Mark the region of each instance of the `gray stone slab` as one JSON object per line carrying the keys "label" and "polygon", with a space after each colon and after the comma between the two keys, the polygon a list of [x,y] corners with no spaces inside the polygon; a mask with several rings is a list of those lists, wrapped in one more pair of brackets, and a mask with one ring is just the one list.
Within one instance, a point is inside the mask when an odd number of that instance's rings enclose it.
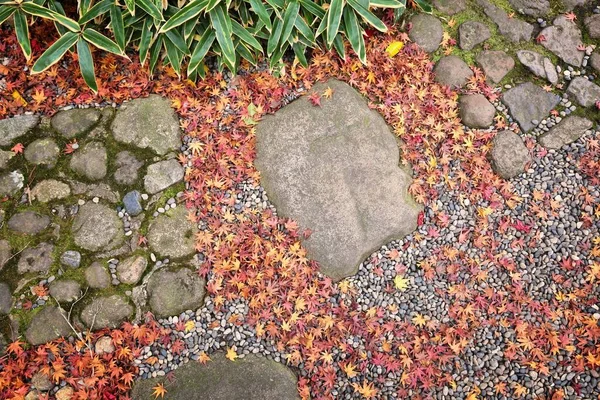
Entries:
{"label": "gray stone slab", "polygon": [[0,146],[7,146],[13,144],[14,140],[26,134],[31,129],[35,127],[39,122],[39,116],[33,115],[22,115],[0,120]]}
{"label": "gray stone slab", "polygon": [[582,117],[576,116],[568,116],[548,131],[538,138],[538,142],[543,146],[550,149],[558,149],[565,145],[573,142],[579,139],[585,132],[587,130],[591,129],[593,125],[592,121]]}
{"label": "gray stone slab", "polygon": [[582,35],[577,25],[574,21],[569,21],[563,14],[554,19],[553,25],[542,30],[540,34],[544,39],[541,43],[544,47],[555,54],[565,62],[577,67],[581,66],[585,54],[577,48],[582,42]]}
{"label": "gray stone slab", "polygon": [[503,95],[502,101],[508,106],[511,114],[517,121],[522,130],[526,132],[530,130],[534,127],[533,120],[542,121],[560,101],[560,97],[546,91],[540,87],[530,82],[526,82],[507,91]]}

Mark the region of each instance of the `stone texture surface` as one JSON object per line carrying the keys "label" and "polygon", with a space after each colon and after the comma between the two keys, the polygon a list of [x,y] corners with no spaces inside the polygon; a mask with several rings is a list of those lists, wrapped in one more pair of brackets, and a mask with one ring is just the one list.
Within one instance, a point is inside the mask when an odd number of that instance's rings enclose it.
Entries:
{"label": "stone texture surface", "polygon": [[0,314],[8,314],[12,307],[13,302],[12,295],[10,288],[8,284],[0,281]]}
{"label": "stone texture surface", "polygon": [[155,252],[163,257],[180,258],[193,255],[195,251],[195,247],[194,236],[197,230],[196,226],[187,219],[188,211],[183,207],[178,207],[160,215],[150,224],[147,235],[149,247]]}
{"label": "stone texture surface", "polygon": [[476,59],[477,63],[481,66],[488,80],[495,84],[499,83],[514,67],[515,65],[514,59],[509,55],[502,51],[497,51],[491,50],[489,51],[483,51],[477,55]]}
{"label": "stone texture surface", "polygon": [[148,193],[153,194],[161,191],[179,182],[183,181],[184,175],[184,169],[176,159],[171,159],[169,160],[161,161],[148,166],[146,175],[144,178],[144,188]]}
{"label": "stone texture surface", "polygon": [[47,375],[41,372],[38,372],[32,377],[31,382],[32,386],[36,389],[42,391],[48,391],[52,389],[54,385],[53,384],[50,379]]}
{"label": "stone texture surface", "polygon": [[466,5],[466,0],[433,0],[434,8],[445,14],[449,15],[453,15],[462,11],[466,8],[467,4]]}
{"label": "stone texture surface", "polygon": [[594,51],[590,57],[590,65],[595,69],[597,73],[600,72],[600,53],[597,49],[596,51]]}
{"label": "stone texture surface", "polygon": [[410,20],[412,26],[409,32],[409,38],[416,43],[425,51],[429,53],[434,52],[439,46],[442,39],[443,29],[440,21],[432,15],[424,14],[415,14]]}
{"label": "stone texture surface", "polygon": [[160,155],[164,155],[170,151],[177,151],[181,145],[179,122],[174,110],[171,108],[169,100],[156,95],[152,95],[147,98],[137,99],[123,105],[117,112],[112,124],[112,128],[115,139],[120,142],[133,145],[142,148],[148,148]]}
{"label": "stone texture surface", "polygon": [[572,80],[567,89],[567,93],[575,98],[576,101],[581,105],[585,107],[590,107],[594,105],[596,101],[600,100],[600,87],[594,83],[583,77],[577,77]]}
{"label": "stone texture surface", "polygon": [[592,121],[582,117],[576,116],[568,116],[537,139],[542,146],[551,149],[558,149],[563,146],[579,139],[585,132],[587,130],[591,129],[593,125]]}
{"label": "stone texture surface", "polygon": [[502,101],[508,106],[511,114],[517,121],[523,131],[527,132],[534,127],[532,120],[540,121],[545,118],[560,100],[559,96],[547,92],[542,88],[530,82],[527,82],[506,91],[503,95]]}
{"label": "stone texture surface", "polygon": [[98,339],[94,347],[96,354],[100,355],[105,354],[109,354],[115,351],[115,348],[111,337],[109,336],[102,336],[102,337]]}
{"label": "stone texture surface", "polygon": [[57,161],[60,151],[58,146],[54,140],[50,138],[44,138],[42,139],[38,139],[34,141],[25,148],[24,153],[25,159],[32,164],[41,165],[49,168],[53,168]]}
{"label": "stone texture surface", "polygon": [[86,269],[84,274],[89,287],[96,289],[102,289],[106,288],[110,285],[111,281],[110,276],[105,267],[99,262],[94,262]]}
{"label": "stone texture surface", "polygon": [[582,6],[588,3],[589,3],[590,0],[562,0],[562,3],[566,10],[566,11],[570,11],[574,9],[576,7]]}
{"label": "stone texture surface", "polygon": [[592,15],[585,18],[584,22],[589,35],[591,38],[596,39],[600,38],[600,14],[594,14],[596,15]]}
{"label": "stone texture surface", "polygon": [[145,270],[148,264],[147,258],[144,256],[132,256],[120,262],[117,266],[117,276],[119,280],[123,283],[128,284],[134,284],[138,282]]}
{"label": "stone texture surface", "polygon": [[105,177],[107,172],[107,154],[106,149],[102,143],[98,142],[91,142],[86,144],[80,149],[73,153],[70,163],[70,168],[79,175],[91,180],[99,180]]}
{"label": "stone texture surface", "polygon": [[63,309],[53,306],[46,306],[34,316],[30,324],[25,333],[26,340],[33,345],[41,344],[53,340],[62,336],[67,336],[74,333],[73,332],[66,319],[67,315]]}
{"label": "stone texture surface", "polygon": [[543,29],[540,33],[545,39],[541,43],[544,47],[555,54],[565,62],[577,67],[581,66],[583,59],[585,53],[576,48],[582,43],[582,37],[581,32],[575,23],[567,19],[564,15],[560,15],[553,21],[553,25]]}
{"label": "stone texture surface", "polygon": [[[169,386],[165,400],[192,400],[196,399],[217,400],[300,400],[297,390],[297,379],[293,372],[282,364],[257,355],[248,355],[233,362],[226,359],[223,353],[211,354],[211,361],[205,365],[192,362],[186,364],[174,371],[175,383]],[[137,382],[134,386],[132,393],[132,400],[145,400],[152,397],[153,388],[158,382],[163,382],[165,378],[156,378]]]}
{"label": "stone texture surface", "polygon": [[121,323],[132,315],[133,311],[133,307],[122,297],[118,295],[114,295],[106,297],[100,297],[96,298],[81,311],[81,319],[87,327],[93,330],[104,328],[117,328]]}
{"label": "stone texture surface", "polygon": [[473,77],[473,72],[463,60],[456,56],[452,55],[443,57],[438,61],[434,69],[435,76],[435,80],[440,83],[455,88],[459,88],[465,85],[469,78]]}
{"label": "stone texture surface", "polygon": [[63,199],[69,196],[71,193],[70,187],[66,183],[53,179],[47,179],[37,183],[31,192],[31,198],[37,200],[43,203],[46,203],[51,201]]}
{"label": "stone texture surface", "polygon": [[40,214],[33,211],[25,211],[14,214],[8,221],[8,226],[10,230],[21,234],[34,235],[40,233],[46,229],[50,223],[50,218],[46,215]]}
{"label": "stone texture surface", "polygon": [[493,170],[505,179],[509,179],[518,175],[524,171],[525,167],[531,160],[531,156],[528,150],[520,136],[511,131],[506,130],[498,133],[494,138],[490,154]]}
{"label": "stone texture surface", "polygon": [[123,203],[125,208],[127,212],[130,216],[136,216],[142,213],[143,209],[141,203],[141,194],[137,191],[131,191],[126,194],[123,198]]}
{"label": "stone texture surface", "polygon": [[201,307],[204,299],[205,289],[205,282],[197,273],[186,268],[182,268],[175,272],[164,270],[158,271],[152,275],[148,283],[149,304],[154,315],[160,318],[179,314],[187,310],[195,310]]}
{"label": "stone texture surface", "polygon": [[558,76],[555,68],[550,59],[537,52],[526,50],[521,50],[517,52],[517,56],[520,62],[524,65],[537,76],[546,79],[555,85],[558,81]]}
{"label": "stone texture surface", "polygon": [[459,45],[461,49],[466,50],[471,50],[477,45],[484,42],[490,38],[491,34],[489,28],[484,24],[480,22],[474,21],[466,21],[459,26]]}
{"label": "stone texture surface", "polygon": [[496,110],[494,106],[482,94],[476,93],[478,94],[470,94],[461,96],[459,100],[459,105],[460,117],[465,125],[472,128],[486,128],[492,125]]}
{"label": "stone texture surface", "polygon": [[6,169],[8,166],[9,161],[14,157],[15,153],[11,152],[13,151],[8,151],[0,150],[0,170]]}
{"label": "stone texture surface", "polygon": [[115,163],[116,169],[113,176],[116,182],[122,185],[132,185],[137,181],[138,177],[138,173],[139,169],[143,166],[143,162],[138,160],[133,154],[127,151],[121,151],[116,156]]}
{"label": "stone texture surface", "polygon": [[94,108],[89,108],[87,109],[74,109],[66,111],[60,111],[52,118],[51,123],[52,127],[59,133],[66,138],[69,139],[76,137],[89,130],[100,120],[101,112]]}
{"label": "stone texture surface", "polygon": [[60,260],[61,264],[69,267],[75,269],[79,267],[80,266],[81,258],[81,254],[77,251],[70,250],[66,251],[61,255]]}
{"label": "stone texture surface", "polygon": [[549,13],[550,9],[550,2],[547,0],[508,0],[514,9],[521,13],[529,16],[538,17],[544,17]]}
{"label": "stone texture surface", "polygon": [[4,239],[0,240],[0,270],[1,270],[11,257],[11,251],[10,244],[7,240]]}
{"label": "stone texture surface", "polygon": [[59,302],[71,302],[76,300],[81,294],[81,288],[78,282],[74,280],[69,280],[66,279],[62,280],[57,280],[52,282],[49,287],[49,292],[51,296]]}
{"label": "stone texture surface", "polygon": [[0,146],[7,146],[13,144],[14,140],[24,135],[39,123],[39,116],[35,115],[22,115],[0,120]]}
{"label": "stone texture surface", "polygon": [[24,180],[24,176],[20,171],[16,170],[16,171],[7,172],[3,174],[0,174],[0,196],[12,196],[16,194],[19,190],[23,188]]}
{"label": "stone texture surface", "polygon": [[330,87],[334,90],[334,98],[322,102],[322,107],[313,107],[305,96],[260,122],[257,128],[257,156],[255,164],[261,173],[262,183],[279,214],[297,220],[301,228],[310,228],[313,234],[303,242],[310,257],[318,261],[323,272],[336,280],[355,274],[361,261],[382,244],[394,238],[402,237],[414,230],[419,207],[414,204],[406,190],[412,177],[398,167],[399,155],[398,144],[381,116],[368,108],[361,96],[346,84],[335,80],[331,80],[324,84],[315,85],[315,92]]}
{"label": "stone texture surface", "polygon": [[74,219],[72,226],[73,239],[76,245],[86,250],[95,251],[114,249],[124,242],[123,222],[118,216],[115,210],[104,205],[89,202],[80,207],[79,211]]}
{"label": "stone texture surface", "polygon": [[47,273],[53,261],[52,253],[54,249],[54,245],[44,242],[36,246],[27,248],[22,251],[18,262],[17,269],[18,273],[21,274],[29,272],[40,273]]}
{"label": "stone texture surface", "polygon": [[533,26],[525,21],[518,18],[510,18],[506,12],[500,8],[492,4],[486,0],[477,0],[477,3],[483,8],[485,13],[498,27],[499,32],[508,39],[514,43],[531,40],[534,28]]}

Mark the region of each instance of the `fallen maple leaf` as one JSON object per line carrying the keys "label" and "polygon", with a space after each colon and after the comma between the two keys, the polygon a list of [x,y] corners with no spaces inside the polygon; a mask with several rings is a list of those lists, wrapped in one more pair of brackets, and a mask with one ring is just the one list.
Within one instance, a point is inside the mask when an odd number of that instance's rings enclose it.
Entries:
{"label": "fallen maple leaf", "polygon": [[233,348],[228,348],[226,355],[226,358],[232,361],[236,361],[234,360],[238,358],[238,356],[236,352]]}
{"label": "fallen maple leaf", "polygon": [[45,95],[43,90],[37,90],[34,92],[36,93],[31,96],[34,101],[35,99],[36,104],[40,104],[46,100],[47,100],[47,97]]}
{"label": "fallen maple leaf", "polygon": [[72,142],[68,143],[65,147],[64,154],[72,154],[75,150],[79,148],[79,146],[76,139],[73,139]]}
{"label": "fallen maple leaf", "polygon": [[320,94],[316,92],[311,95],[308,96],[309,101],[314,105],[312,106],[321,106],[320,100],[321,100]]}
{"label": "fallen maple leaf", "polygon": [[185,323],[185,330],[186,332],[190,332],[190,331],[194,330],[195,326],[195,325],[194,321],[190,320]]}
{"label": "fallen maple leaf", "polygon": [[158,383],[157,385],[153,387],[153,394],[155,397],[156,398],[161,397],[162,399],[167,392],[167,391],[162,383]]}
{"label": "fallen maple leaf", "polygon": [[575,22],[573,21],[577,20],[577,16],[572,11],[570,12],[565,14],[566,19],[572,22]]}
{"label": "fallen maple leaf", "polygon": [[328,98],[326,99],[331,99],[332,96],[334,91],[330,87],[326,87],[328,88],[323,92],[323,97]]}
{"label": "fallen maple leaf", "polygon": [[539,43],[546,41],[546,37],[543,35],[541,34],[536,37],[536,42]]}
{"label": "fallen maple leaf", "polygon": [[396,288],[397,289],[401,291],[405,291],[408,287],[409,280],[405,278],[400,275],[397,275],[394,279],[394,285]]}
{"label": "fallen maple leaf", "polygon": [[353,383],[353,386],[355,390],[365,398],[367,399],[371,399],[375,398],[378,392],[377,390],[372,383],[364,381],[362,385],[358,385],[357,383]]}
{"label": "fallen maple leaf", "polygon": [[18,143],[12,147],[11,150],[13,153],[18,154],[22,154],[24,149],[24,145],[22,143]]}
{"label": "fallen maple leaf", "polygon": [[393,57],[399,53],[400,51],[404,47],[404,43],[400,41],[393,41],[388,45],[386,49],[386,53],[391,57]]}

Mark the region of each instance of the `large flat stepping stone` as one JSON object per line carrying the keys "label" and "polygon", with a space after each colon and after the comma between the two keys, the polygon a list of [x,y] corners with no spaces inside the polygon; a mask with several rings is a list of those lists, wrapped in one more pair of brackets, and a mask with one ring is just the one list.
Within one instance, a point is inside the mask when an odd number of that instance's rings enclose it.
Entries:
{"label": "large flat stepping stone", "polygon": [[542,30],[540,34],[544,39],[540,42],[544,47],[556,55],[565,62],[577,67],[581,67],[585,52],[578,50],[578,46],[582,43],[582,35],[576,23],[567,19],[563,14],[554,19],[553,25]]}
{"label": "large flat stepping stone", "polygon": [[46,274],[49,270],[53,262],[53,257],[54,245],[44,242],[36,246],[24,249],[21,253],[17,266],[17,271],[20,275],[29,272]]}
{"label": "large flat stepping stone", "polygon": [[179,150],[181,143],[179,121],[168,100],[156,95],[152,95],[147,98],[137,99],[123,105],[117,112],[112,124],[112,130],[115,139],[120,142],[133,145],[139,148],[149,148],[159,155],[163,155],[169,152]]}
{"label": "large flat stepping stone", "polygon": [[411,27],[409,34],[410,39],[421,47],[426,52],[431,53],[437,50],[442,40],[443,32],[442,24],[438,19],[431,15],[421,13],[415,15],[410,19]]}
{"label": "large flat stepping stone", "polygon": [[3,174],[0,174],[0,196],[12,196],[16,194],[19,190],[23,188],[24,182],[24,176],[20,171],[16,170],[16,171],[7,172]]}
{"label": "large flat stepping stone", "polygon": [[86,144],[78,151],[73,154],[70,163],[70,168],[80,176],[82,176],[90,180],[99,180],[105,177],[107,172],[107,166],[108,158],[105,146],[99,142],[91,142]]}
{"label": "large flat stepping stone", "polygon": [[123,243],[125,238],[123,228],[123,222],[117,215],[116,211],[104,205],[89,202],[80,207],[79,211],[73,221],[72,230],[73,238],[76,245],[86,250],[92,251],[109,250],[116,248]]}
{"label": "large flat stepping stone", "polygon": [[34,128],[39,122],[39,116],[35,115],[22,115],[0,120],[0,146],[7,146],[12,144],[14,140],[26,134],[30,130]]}
{"label": "large flat stepping stone", "polygon": [[442,84],[449,86],[454,89],[463,87],[473,75],[473,71],[469,67],[462,59],[454,55],[450,55],[441,58],[437,63],[433,71],[435,74],[435,81]]}
{"label": "large flat stepping stone", "polygon": [[320,263],[322,272],[336,280],[355,274],[360,263],[373,251],[390,240],[403,237],[415,229],[419,208],[406,193],[411,180],[410,175],[399,167],[399,154],[398,143],[383,119],[377,112],[370,110],[361,95],[343,82],[332,80],[315,86],[313,91],[322,92],[329,86],[334,92],[332,100],[322,100],[322,107],[314,107],[305,96],[261,121],[257,127],[257,157],[255,163],[261,174],[263,186],[276,206],[279,214],[296,220],[302,228],[312,229],[312,235],[303,242],[309,255]]}
{"label": "large flat stepping stone", "polygon": [[[168,392],[164,395],[164,400],[300,400],[297,390],[297,379],[293,372],[283,365],[263,357],[255,355],[248,355],[243,358],[233,361],[227,360],[222,352],[211,355],[211,361],[203,365],[199,363],[187,363],[173,372],[175,379],[173,383],[164,384]],[[132,400],[147,400],[153,398],[153,387],[160,383],[164,383],[165,378],[155,378],[136,382],[132,391]]]}
{"label": "large flat stepping stone", "polygon": [[512,178],[522,173],[529,162],[531,162],[532,158],[528,150],[520,136],[511,131],[505,130],[497,134],[494,138],[490,155],[493,169],[497,174],[506,179]]}
{"label": "large flat stepping stone", "polygon": [[95,330],[105,328],[116,328],[133,314],[133,307],[122,297],[118,295],[114,295],[107,297],[97,297],[81,311],[81,319],[88,328]]}
{"label": "large flat stepping stone", "polygon": [[568,116],[537,139],[541,145],[549,149],[558,149],[565,145],[573,142],[579,139],[587,130],[591,129],[593,125],[592,121],[582,117],[576,116]]}
{"label": "large flat stepping stone", "polygon": [[89,108],[87,109],[75,109],[59,112],[52,118],[51,123],[52,127],[59,133],[66,138],[70,139],[80,135],[89,130],[100,120],[101,112],[94,108]]}
{"label": "large flat stepping stone", "polygon": [[546,92],[544,89],[530,82],[527,82],[513,88],[504,93],[502,100],[509,108],[511,114],[517,121],[523,131],[527,132],[535,126],[532,121],[540,121],[546,117],[550,112],[560,101],[560,97],[551,93]]}
{"label": "large flat stepping stone", "polygon": [[513,58],[505,52],[491,50],[489,51],[483,51],[477,55],[476,59],[477,63],[481,66],[488,80],[495,84],[499,83],[515,66],[515,62]]}
{"label": "large flat stepping stone", "polygon": [[63,309],[53,306],[46,306],[33,317],[25,333],[26,340],[33,345],[39,345],[58,338],[62,336],[66,336],[74,334],[67,320],[67,314]]}
{"label": "large flat stepping stone", "polygon": [[179,182],[183,181],[184,177],[184,169],[176,159],[171,159],[169,160],[161,161],[148,166],[146,175],[144,178],[144,187],[146,191],[151,194],[157,193]]}
{"label": "large flat stepping stone", "polygon": [[549,13],[550,9],[550,2],[547,0],[508,0],[514,9],[523,14],[534,17],[541,17],[545,16]]}
{"label": "large flat stepping stone", "polygon": [[176,315],[188,310],[194,311],[202,306],[205,292],[205,281],[196,273],[187,268],[183,268],[175,272],[164,270],[159,271],[152,275],[148,283],[149,304],[155,316],[161,318]]}
{"label": "large flat stepping stone", "polygon": [[436,9],[445,14],[449,15],[453,15],[463,11],[467,7],[466,0],[433,0],[433,4]]}
{"label": "large flat stepping stone", "polygon": [[11,231],[22,234],[33,235],[38,234],[45,230],[50,225],[50,218],[46,215],[40,214],[33,211],[24,211],[15,214],[8,220],[8,226]]}
{"label": "large flat stepping stone", "polygon": [[517,56],[520,62],[536,75],[542,78],[547,79],[550,83],[554,84],[558,83],[558,74],[554,65],[548,57],[543,56],[543,55],[533,51],[521,50],[517,52]]}
{"label": "large flat stepping stone", "polygon": [[477,0],[478,4],[483,8],[485,13],[498,27],[499,32],[508,39],[514,43],[531,40],[534,28],[534,26],[518,18],[510,18],[505,11],[485,0]]}
{"label": "large flat stepping stone", "polygon": [[480,22],[474,21],[466,21],[459,26],[459,45],[461,49],[466,50],[471,50],[477,45],[489,39],[491,35],[489,28],[484,24]]}
{"label": "large flat stepping stone", "polygon": [[589,35],[591,38],[596,39],[600,38],[600,14],[594,14],[596,15],[592,15],[585,18],[584,22]]}
{"label": "large flat stepping stone", "polygon": [[26,147],[24,151],[25,159],[32,164],[44,166],[48,168],[54,168],[61,150],[53,139],[49,138],[44,138],[42,139],[37,139]]}
{"label": "large flat stepping stone", "polygon": [[567,93],[575,98],[578,103],[584,107],[590,107],[595,105],[596,101],[600,100],[600,87],[591,81],[584,77],[577,77],[572,80],[567,89]]}
{"label": "large flat stepping stone", "polygon": [[148,231],[148,244],[151,249],[162,257],[179,258],[193,255],[195,252],[195,243],[194,238],[197,231],[196,225],[187,219],[188,211],[183,207],[177,207],[176,209],[172,209],[165,213],[158,216],[150,225]]}

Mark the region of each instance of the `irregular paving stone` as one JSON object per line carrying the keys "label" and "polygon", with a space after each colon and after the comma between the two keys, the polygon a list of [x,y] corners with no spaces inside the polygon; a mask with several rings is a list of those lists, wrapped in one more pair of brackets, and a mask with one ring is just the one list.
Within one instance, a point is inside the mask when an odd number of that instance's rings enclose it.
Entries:
{"label": "irregular paving stone", "polygon": [[117,276],[119,280],[123,283],[128,284],[136,284],[139,280],[143,274],[148,264],[146,257],[142,256],[132,256],[117,264]]}
{"label": "irregular paving stone", "polygon": [[263,186],[280,213],[297,221],[302,228],[310,228],[313,234],[303,242],[310,256],[320,263],[322,272],[337,280],[355,274],[360,263],[377,248],[392,239],[402,237],[414,230],[419,209],[406,192],[411,180],[410,175],[398,167],[399,152],[396,140],[383,119],[377,112],[370,110],[361,95],[346,84],[330,79],[327,83],[315,85],[314,92],[330,87],[334,90],[334,96],[319,107],[313,107],[305,96],[261,121],[257,128],[257,156],[255,164],[261,173]]}
{"label": "irregular paving stone", "polygon": [[78,268],[80,266],[81,258],[81,254],[77,251],[72,250],[68,250],[63,253],[60,258],[60,262],[64,265],[74,269]]}
{"label": "irregular paving stone", "polygon": [[90,287],[96,289],[103,289],[109,287],[111,282],[110,276],[107,271],[105,267],[99,262],[95,262],[86,269],[84,274],[87,282]]}
{"label": "irregular paving stone", "polygon": [[45,138],[36,140],[27,146],[24,151],[25,160],[33,164],[45,166],[49,168],[53,168],[57,161],[60,151],[58,146],[54,140],[50,138]]}
{"label": "irregular paving stone", "polygon": [[105,328],[117,328],[121,323],[132,315],[133,311],[133,307],[122,297],[118,295],[114,295],[107,297],[100,297],[96,298],[81,311],[81,319],[88,328],[95,330]]}
{"label": "irregular paving stone", "polygon": [[72,330],[67,321],[67,314],[63,309],[53,306],[46,306],[34,316],[30,324],[25,333],[25,336],[28,342],[34,345],[42,344],[60,337],[69,335],[73,333]]}
{"label": "irregular paving stone", "polygon": [[594,83],[583,77],[577,77],[572,80],[567,89],[567,93],[575,98],[577,102],[581,105],[585,107],[590,107],[594,105],[596,101],[600,100],[600,87]]}
{"label": "irregular paving stone", "polygon": [[12,196],[16,194],[23,186],[24,182],[24,176],[20,171],[16,170],[17,171],[8,172],[0,175],[0,196]]}
{"label": "irregular paving stone", "polygon": [[558,81],[558,76],[555,68],[550,59],[534,51],[521,50],[517,52],[517,56],[520,62],[524,65],[537,76],[549,80],[552,84],[556,84]]}
{"label": "irregular paving stone", "polygon": [[108,184],[102,182],[98,183],[88,184],[76,181],[69,181],[73,195],[84,195],[90,198],[97,197],[105,200],[111,203],[116,203],[120,201],[120,196],[118,192],[113,190]]}
{"label": "irregular paving stone", "polygon": [[50,380],[50,378],[45,374],[41,372],[38,372],[32,377],[31,382],[32,386],[36,389],[42,391],[48,391],[52,389],[54,385],[53,384]]}
{"label": "irregular paving stone", "polygon": [[440,83],[455,88],[459,88],[465,85],[469,78],[473,77],[473,72],[463,60],[456,56],[452,55],[443,57],[438,61],[433,71],[435,74],[435,80]]}
{"label": "irregular paving stone", "polygon": [[115,350],[112,339],[110,336],[102,336],[102,337],[98,339],[96,343],[94,348],[95,352],[97,355],[108,354],[113,353]]}
{"label": "irregular paving stone", "polygon": [[70,187],[65,183],[57,180],[51,179],[47,179],[40,182],[32,189],[31,194],[32,199],[34,199],[44,203],[50,202],[50,201],[62,199],[68,197],[71,193]]}
{"label": "irregular paving stone", "polygon": [[511,131],[505,130],[497,134],[494,138],[490,154],[493,170],[505,179],[509,179],[518,175],[524,171],[525,167],[532,159],[528,150],[520,136]]}
{"label": "irregular paving stone", "polygon": [[11,257],[11,252],[10,243],[6,240],[0,240],[0,270],[1,270]]}
{"label": "irregular paving stone", "polygon": [[59,133],[66,138],[69,139],[76,137],[89,130],[98,122],[101,116],[100,112],[94,108],[90,108],[86,109],[74,109],[66,111],[60,111],[52,118],[51,123],[52,127]]}
{"label": "irregular paving stone", "polygon": [[595,14],[585,18],[584,22],[589,35],[591,38],[596,39],[600,38],[600,14]]}
{"label": "irregular paving stone", "polygon": [[[173,372],[175,378],[174,383],[170,384],[165,399],[174,400],[208,399],[213,400],[300,400],[297,390],[297,379],[292,371],[282,364],[261,356],[251,354],[232,362],[227,359],[222,352],[211,355],[211,362],[204,365],[190,362],[180,367]],[[164,378],[157,378],[138,381],[133,387],[132,400],[145,400],[152,397],[153,389],[159,382],[163,382]]]}
{"label": "irregular paving stone", "polygon": [[15,153],[11,152],[13,151],[8,151],[0,150],[0,170],[8,168],[8,164],[10,160],[14,157]]}
{"label": "irregular paving stone", "polygon": [[84,249],[92,251],[108,250],[116,248],[124,242],[123,222],[118,216],[116,211],[104,205],[89,202],[80,207],[78,214],[75,217],[71,228],[75,244]]}
{"label": "irregular paving stone", "polygon": [[0,146],[7,146],[12,144],[13,140],[26,134],[30,130],[34,128],[39,122],[39,116],[35,115],[22,115],[0,120]]}
{"label": "irregular paving stone", "polygon": [[204,299],[205,289],[205,281],[196,273],[186,268],[183,268],[175,272],[163,270],[158,271],[152,275],[148,283],[149,304],[155,316],[161,318],[179,314],[187,310],[195,310],[201,307]]}
{"label": "irregular paving stone", "polygon": [[144,187],[147,192],[151,194],[157,193],[171,186],[176,183],[183,181],[184,175],[184,170],[177,160],[171,158],[170,160],[162,161],[149,165],[147,169],[147,173],[144,179]]}
{"label": "irregular paving stone", "polygon": [[131,191],[124,196],[123,201],[124,206],[128,214],[132,216],[136,216],[140,214],[143,210],[141,203],[141,194],[137,191]]}
{"label": "irregular paving stone", "polygon": [[560,97],[546,91],[540,87],[530,82],[527,82],[506,91],[503,95],[502,101],[508,106],[511,114],[517,121],[524,132],[527,132],[534,127],[532,120],[542,121],[549,113],[560,101]]}
{"label": "irregular paving stone", "polygon": [[10,288],[8,284],[0,281],[0,314],[9,314],[12,307],[13,302],[12,295]]}
{"label": "irregular paving stone", "polygon": [[581,32],[575,23],[567,19],[564,15],[560,15],[553,21],[553,25],[546,28],[541,31],[540,35],[546,39],[540,42],[544,47],[555,54],[565,62],[577,67],[581,66],[585,53],[576,48],[582,43],[582,37]]}
{"label": "irregular paving stone", "polygon": [[72,387],[68,386],[64,386],[59,390],[55,393],[56,400],[71,400],[74,394],[74,391]]}
{"label": "irregular paving stone", "polygon": [[502,51],[482,51],[476,58],[477,63],[481,66],[488,80],[496,84],[500,82],[514,67],[515,63],[513,58],[509,55]]}
{"label": "irregular paving stone", "polygon": [[81,294],[81,288],[78,282],[73,280],[58,280],[52,282],[49,287],[49,292],[51,296],[59,302],[71,302],[76,300]]}
{"label": "irregular paving stone", "polygon": [[25,211],[16,214],[11,217],[8,222],[8,226],[10,230],[18,233],[31,235],[38,234],[48,227],[50,223],[50,217],[31,211]]}
{"label": "irregular paving stone", "polygon": [[492,125],[496,110],[494,106],[490,103],[484,95],[478,93],[476,94],[469,94],[461,96],[459,100],[459,107],[461,119],[466,126],[473,128],[486,128]]}
{"label": "irregular paving stone", "polygon": [[44,242],[33,248],[27,248],[23,250],[17,265],[17,270],[19,274],[23,274],[29,272],[42,273],[46,274],[48,271],[53,261],[52,253],[55,247],[51,244]]}
{"label": "irregular paving stone", "polygon": [[484,24],[480,22],[474,21],[466,21],[459,26],[459,45],[461,49],[466,50],[471,50],[477,45],[484,42],[490,38],[491,34],[489,28]]}
{"label": "irregular paving stone", "polygon": [[509,0],[509,2],[513,7],[517,11],[523,14],[535,17],[544,17],[549,13],[550,9],[550,2],[547,0]]}
{"label": "irregular paving stone", "polygon": [[120,142],[133,145],[139,148],[148,148],[160,155],[164,155],[170,151],[178,150],[181,145],[179,122],[177,117],[168,100],[156,95],[152,95],[147,98],[134,100],[123,105],[118,111],[112,125],[113,134],[115,139]]}
{"label": "irregular paving stone", "polygon": [[132,185],[137,181],[138,177],[138,170],[143,166],[143,162],[139,161],[134,155],[127,151],[122,151],[117,154],[115,161],[116,170],[113,176],[116,182],[123,185]]}
{"label": "irregular paving stone", "polygon": [[570,11],[574,9],[575,7],[582,6],[588,3],[590,1],[588,0],[562,0],[562,3],[565,8],[566,11]]}
{"label": "irregular paving stone", "polygon": [[600,72],[600,52],[598,51],[594,51],[590,57],[590,65],[597,71],[595,72]]}
{"label": "irregular paving stone", "polygon": [[483,8],[485,13],[498,27],[499,32],[508,39],[515,43],[522,41],[529,41],[532,37],[534,26],[517,18],[509,18],[508,14],[503,10],[490,3],[486,0],[477,0],[478,4]]}
{"label": "irregular paving stone", "polygon": [[433,2],[434,8],[447,15],[453,15],[462,11],[466,8],[466,0],[434,0]]}
{"label": "irregular paving stone", "polygon": [[442,40],[443,30],[441,23],[438,19],[431,15],[420,13],[422,14],[417,14],[410,18],[410,22],[412,26],[409,32],[409,38],[421,47],[425,52],[431,53],[437,50]]}
{"label": "irregular paving stone", "polygon": [[591,129],[593,125],[592,121],[582,117],[576,116],[568,116],[548,131],[538,138],[538,142],[544,147],[551,149],[558,149],[565,145],[573,142],[579,139],[585,132],[587,130]]}
{"label": "irregular paving stone", "polygon": [[187,217],[188,213],[185,207],[178,207],[158,216],[150,225],[148,231],[148,244],[151,249],[163,257],[179,258],[189,256],[195,253],[195,246],[194,239],[197,229],[195,224],[189,221]]}
{"label": "irregular paving stone", "polygon": [[91,180],[99,180],[105,177],[107,172],[107,154],[106,149],[102,143],[98,142],[91,142],[86,144],[80,149],[73,154],[70,163],[70,168],[79,175]]}

